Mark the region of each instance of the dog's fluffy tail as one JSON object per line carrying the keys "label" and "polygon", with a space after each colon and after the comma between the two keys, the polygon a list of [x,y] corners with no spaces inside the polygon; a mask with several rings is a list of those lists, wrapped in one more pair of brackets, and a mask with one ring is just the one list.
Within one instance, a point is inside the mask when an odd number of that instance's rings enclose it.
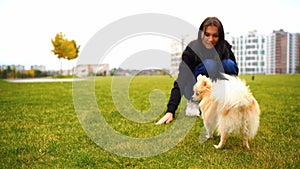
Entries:
{"label": "dog's fluffy tail", "polygon": [[[222,112],[223,116],[220,117],[225,119],[220,119],[219,123],[219,127],[218,131],[222,133],[223,132],[228,132],[228,133],[236,131],[237,132],[242,132],[246,134],[249,138],[253,138],[256,134],[259,126],[259,121],[260,109],[258,104],[256,100],[253,96],[245,82],[240,79],[236,77],[225,75],[228,80],[224,80],[218,81],[214,84],[213,97],[214,95],[214,101],[218,102],[221,105],[217,111]],[[222,94],[221,92],[225,92],[227,94]],[[228,124],[222,124],[226,122]]]}
{"label": "dog's fluffy tail", "polygon": [[248,138],[252,138],[256,135],[259,125],[259,118],[260,110],[258,105],[255,99],[253,97],[253,99],[249,105],[240,107],[229,107],[229,106],[222,111],[222,115],[220,117],[219,115],[218,126],[218,134],[220,135],[234,132],[238,133],[240,132],[246,134]]}

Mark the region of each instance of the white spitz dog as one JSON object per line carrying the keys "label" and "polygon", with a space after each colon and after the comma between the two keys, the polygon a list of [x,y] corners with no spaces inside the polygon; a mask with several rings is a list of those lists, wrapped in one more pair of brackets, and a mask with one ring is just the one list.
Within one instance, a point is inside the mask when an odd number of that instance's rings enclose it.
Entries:
{"label": "white spitz dog", "polygon": [[255,98],[254,98],[245,82],[238,78],[230,75],[222,74],[224,78],[220,80],[213,81],[205,76],[199,75],[197,78],[197,82],[194,86],[194,90],[193,101],[200,101],[199,105],[201,112],[201,114],[207,134],[206,137],[211,138],[213,137],[213,133],[217,128],[218,135],[222,136],[218,145],[213,145],[217,148],[222,148],[224,145],[229,134],[233,132],[241,133],[243,141],[243,146],[247,149],[251,148],[249,146],[248,139],[252,138],[256,135],[259,125],[260,108]]}

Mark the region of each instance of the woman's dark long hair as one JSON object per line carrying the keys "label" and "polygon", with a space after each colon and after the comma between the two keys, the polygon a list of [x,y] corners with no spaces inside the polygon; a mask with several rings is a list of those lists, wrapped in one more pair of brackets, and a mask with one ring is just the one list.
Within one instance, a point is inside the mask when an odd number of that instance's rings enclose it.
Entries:
{"label": "woman's dark long hair", "polygon": [[220,20],[216,17],[207,17],[202,23],[200,26],[198,35],[198,39],[202,39],[202,34],[201,32],[205,31],[205,29],[209,26],[215,26],[218,28],[219,38],[219,39],[216,45],[215,44],[215,48],[219,55],[221,59],[221,60],[225,58],[230,58],[228,49],[232,48],[231,47],[229,43],[225,40],[225,36],[223,26]]}

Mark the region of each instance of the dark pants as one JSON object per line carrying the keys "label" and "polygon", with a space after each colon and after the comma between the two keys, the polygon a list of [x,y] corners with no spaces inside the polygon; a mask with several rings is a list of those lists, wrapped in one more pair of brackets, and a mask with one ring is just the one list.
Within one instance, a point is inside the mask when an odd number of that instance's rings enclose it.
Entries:
{"label": "dark pants", "polygon": [[[217,71],[220,71],[220,68],[218,68],[216,61],[211,59],[207,59],[203,61],[203,62],[196,66],[195,70],[194,71],[194,75],[196,79],[199,74],[209,77],[210,74],[216,74]],[[223,61],[222,59],[222,64],[224,72],[225,73],[231,75],[238,75],[238,68],[236,64],[230,59],[224,59]]]}

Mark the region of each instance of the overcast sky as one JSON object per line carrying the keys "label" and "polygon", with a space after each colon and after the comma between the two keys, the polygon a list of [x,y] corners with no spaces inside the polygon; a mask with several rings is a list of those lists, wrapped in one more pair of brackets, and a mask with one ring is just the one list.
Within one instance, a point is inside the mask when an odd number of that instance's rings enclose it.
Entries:
{"label": "overcast sky", "polygon": [[[300,0],[251,0],[247,1],[237,0],[223,0],[207,1],[195,0],[191,1],[173,0],[107,0],[107,1],[95,0],[0,0],[0,65],[5,64],[18,64],[25,65],[27,69],[31,65],[45,65],[47,70],[56,69],[60,69],[60,61],[50,52],[53,48],[50,40],[55,37],[56,33],[62,32],[69,39],[74,39],[80,45],[82,50],[93,35],[104,27],[121,18],[137,14],[148,13],[156,13],[165,14],[177,17],[188,22],[196,27],[208,16],[216,16],[222,21],[225,31],[237,36],[248,33],[248,31],[255,30],[262,34],[269,34],[274,30],[284,29],[285,31],[295,33],[300,31],[300,24],[299,20],[300,12]],[[122,45],[113,49],[107,57],[114,58],[113,53],[123,53],[136,56],[144,52],[137,49],[126,53],[122,47],[129,48],[134,44],[141,44],[139,40],[131,44],[126,46],[126,42]],[[169,52],[171,44],[169,40],[162,38],[159,47],[162,51]],[[123,63],[121,59],[110,59],[108,58],[104,61],[109,62],[111,68],[119,66]],[[63,67],[70,67],[77,64],[75,59],[73,62],[63,62]],[[151,44],[149,37],[144,38]],[[146,45],[142,50],[148,50]],[[148,47],[151,50],[157,47]],[[161,54],[165,52],[157,52]]]}

